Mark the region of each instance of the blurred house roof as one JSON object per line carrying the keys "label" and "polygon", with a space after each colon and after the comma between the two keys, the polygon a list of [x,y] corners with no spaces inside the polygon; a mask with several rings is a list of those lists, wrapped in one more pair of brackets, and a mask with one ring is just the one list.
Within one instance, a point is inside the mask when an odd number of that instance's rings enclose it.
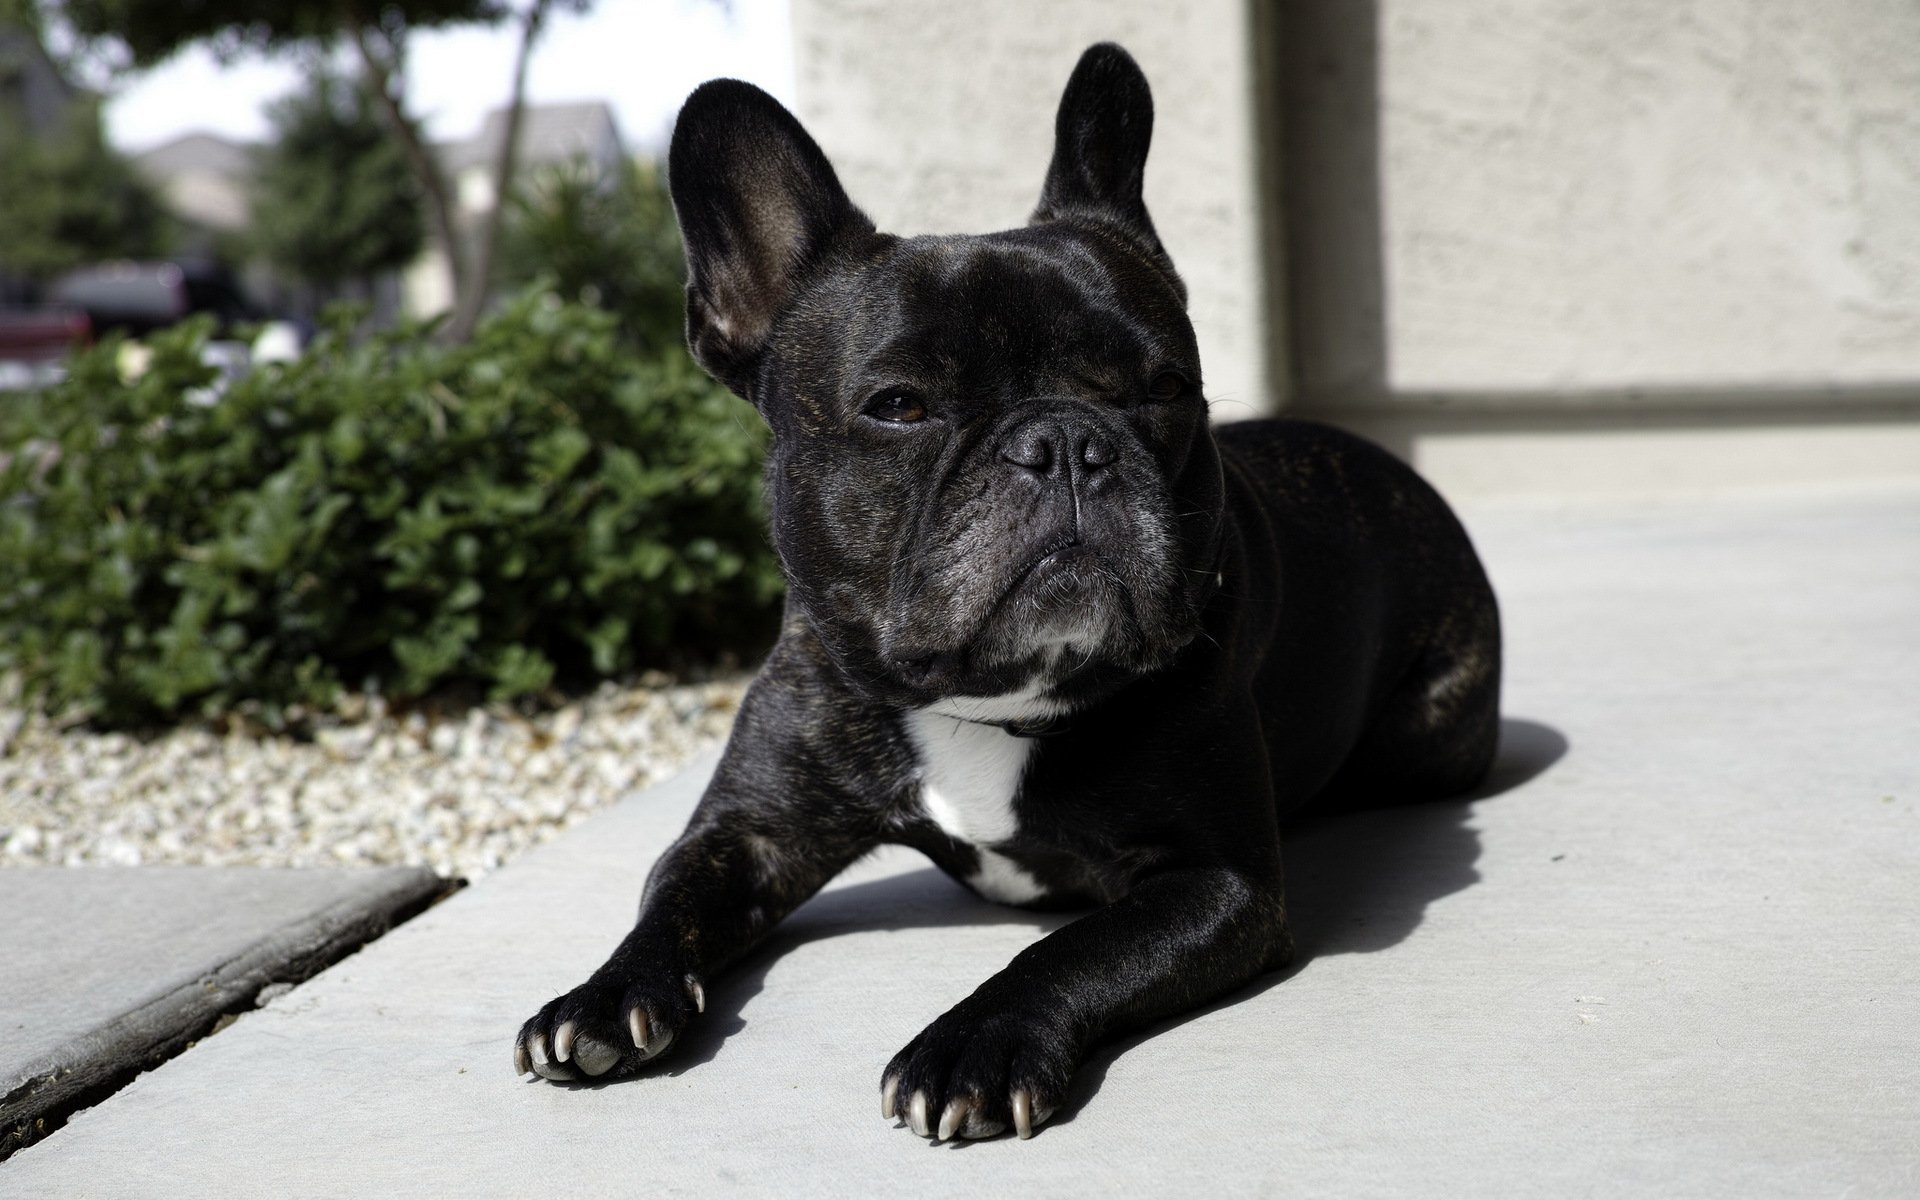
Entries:
{"label": "blurred house roof", "polygon": [[251,144],[234,141],[211,133],[197,132],[180,136],[133,156],[135,165],[152,179],[164,180],[185,172],[204,173],[242,178],[251,173],[250,157],[254,149]]}
{"label": "blurred house roof", "polygon": [[[247,183],[252,171],[253,145],[202,131],[183,135],[134,156],[135,166],[163,193],[178,215],[212,229],[239,229],[246,224]],[[519,166],[524,170],[581,159],[605,167],[620,160],[626,154],[610,107],[601,101],[550,105],[529,105],[524,112]],[[491,207],[490,177],[496,155],[505,135],[506,112],[503,108],[490,113],[479,131],[471,137],[434,146],[462,201],[461,207],[471,212]]]}
{"label": "blurred house roof", "polygon": [[[601,163],[616,161],[625,151],[611,108],[602,101],[586,102],[527,106],[523,116],[519,160],[522,167],[556,164],[579,158]],[[507,110],[496,109],[489,113],[478,133],[469,139],[442,144],[440,151],[448,171],[456,175],[475,167],[491,168],[505,137]]]}
{"label": "blurred house roof", "polygon": [[[606,103],[594,102],[527,106],[523,119],[520,162],[523,167],[561,163],[581,157],[596,162],[615,162],[625,151],[612,111]],[[180,136],[133,156],[135,163],[159,184],[185,173],[216,175],[242,181],[250,172],[253,145],[202,131]],[[435,148],[448,172],[455,175],[474,167],[491,168],[505,135],[506,111],[498,108],[489,114],[478,133],[468,138],[439,143]],[[0,30],[0,49],[4,49],[5,30]]]}
{"label": "blurred house roof", "polygon": [[200,131],[181,136],[133,156],[133,166],[161,192],[169,208],[181,218],[211,230],[238,231],[246,226],[249,216],[248,188],[255,146]]}

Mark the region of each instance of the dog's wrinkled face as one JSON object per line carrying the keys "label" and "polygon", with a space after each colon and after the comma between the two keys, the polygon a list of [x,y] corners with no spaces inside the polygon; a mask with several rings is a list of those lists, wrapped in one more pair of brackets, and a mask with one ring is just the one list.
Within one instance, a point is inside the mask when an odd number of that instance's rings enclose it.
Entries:
{"label": "dog's wrinkled face", "polygon": [[992,235],[900,239],[877,233],[845,196],[821,152],[778,103],[742,83],[709,84],[690,99],[674,135],[670,177],[689,252],[689,340],[704,366],[758,406],[775,433],[767,471],[775,539],[797,607],[854,685],[887,702],[920,705],[955,696],[1047,695],[1063,706],[1165,664],[1199,633],[1200,610],[1214,586],[1222,487],[1183,290],[1154,233],[1138,191],[1152,117],[1145,82],[1129,61],[1075,73],[1061,105],[1055,154],[1033,225]]}
{"label": "dog's wrinkled face", "polygon": [[775,542],[804,606],[857,677],[936,696],[1002,694],[1098,668],[1135,673],[1163,665],[1197,631],[1199,582],[1207,573],[1219,488],[1190,326],[1173,283],[1144,257],[1089,233],[1053,226],[972,238],[915,239],[876,245],[872,265],[828,275],[776,334],[765,406],[776,431],[771,468]]}

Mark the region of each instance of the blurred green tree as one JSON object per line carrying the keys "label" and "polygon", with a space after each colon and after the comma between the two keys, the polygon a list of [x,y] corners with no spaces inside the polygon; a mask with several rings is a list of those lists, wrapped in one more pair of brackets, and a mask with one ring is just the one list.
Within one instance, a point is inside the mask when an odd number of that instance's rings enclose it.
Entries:
{"label": "blurred green tree", "polygon": [[259,155],[254,183],[252,231],[254,246],[268,262],[338,298],[344,285],[358,284],[362,293],[372,276],[404,267],[420,254],[426,238],[418,180],[408,171],[405,153],[364,92],[322,67],[311,72],[305,89],[276,102],[268,111],[275,138]]}
{"label": "blurred green tree", "polygon": [[360,84],[394,133],[418,182],[435,237],[445,249],[455,312],[441,330],[450,341],[469,339],[489,296],[503,205],[494,205],[470,238],[459,225],[451,185],[429,145],[419,118],[406,109],[406,54],[409,36],[416,29],[453,24],[515,22],[519,37],[505,131],[494,165],[494,195],[507,195],[517,166],[528,62],[553,10],[585,11],[592,0],[371,0],[78,0],[39,0],[42,11],[126,70],[153,66],[189,44],[204,44],[223,57],[246,51],[311,50],[344,38],[361,60]]}
{"label": "blurred green tree", "polygon": [[622,337],[646,353],[677,349],[684,339],[684,259],[677,225],[662,171],[652,162],[626,161],[609,176],[582,161],[541,172],[515,191],[502,237],[500,269],[503,282],[522,286],[544,278],[564,297],[602,308],[615,316]]}
{"label": "blurred green tree", "polygon": [[0,111],[0,227],[0,273],[38,282],[82,264],[104,259],[151,256],[164,251],[169,231],[164,208],[154,191],[104,139],[97,102],[83,97],[54,130],[37,133]]}

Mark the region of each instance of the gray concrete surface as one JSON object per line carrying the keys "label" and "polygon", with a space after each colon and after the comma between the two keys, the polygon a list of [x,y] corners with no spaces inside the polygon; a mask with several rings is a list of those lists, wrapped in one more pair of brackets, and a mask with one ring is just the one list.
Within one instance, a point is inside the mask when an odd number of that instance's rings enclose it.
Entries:
{"label": "gray concrete surface", "polygon": [[643,867],[675,833],[697,792],[697,772],[597,817],[163,1066],[0,1169],[0,1190],[22,1195],[424,1195],[1427,1196],[1912,1196],[1920,1173],[1920,702],[1920,490],[1723,497],[1655,505],[1477,505],[1466,514],[1503,597],[1509,646],[1508,734],[1501,773],[1483,800],[1378,813],[1300,833],[1288,848],[1302,965],[1100,1055],[1081,1074],[1072,1106],[1033,1140],[933,1146],[878,1117],[880,1068],[904,1041],[1055,922],[974,902],[909,854],[869,861],[797,914],[766,950],[711,988],[708,1016],[657,1075],[576,1090],[513,1078],[508,1041],[525,1014],[595,966],[629,920]]}
{"label": "gray concrete surface", "polygon": [[105,868],[15,867],[0,873],[0,1152],[37,1135],[36,1123],[86,1092],[154,1062],[205,1031],[218,1016],[250,1003],[264,984],[299,980],[383,931],[397,911],[425,901],[445,885],[425,869],[298,870],[155,867]]}

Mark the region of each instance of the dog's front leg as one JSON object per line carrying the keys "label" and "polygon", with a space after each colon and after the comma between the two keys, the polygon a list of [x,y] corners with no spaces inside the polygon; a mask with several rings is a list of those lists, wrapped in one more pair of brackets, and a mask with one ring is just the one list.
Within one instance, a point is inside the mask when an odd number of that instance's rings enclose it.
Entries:
{"label": "dog's front leg", "polygon": [[1094,1043],[1156,1019],[1191,1008],[1285,962],[1292,953],[1276,866],[1256,873],[1222,867],[1168,871],[1139,882],[1128,895],[1035,943],[966,999],[931,1024],[895,1057],[882,1078],[882,1114],[903,1116],[920,1136],[990,1137],[1011,1126],[1025,1138],[1064,1102],[1071,1075]]}
{"label": "dog's front leg", "polygon": [[821,814],[845,813],[847,805],[805,803],[793,796],[767,797],[742,781],[754,774],[724,763],[682,836],[655,865],[644,891],[637,923],[606,962],[585,983],[548,1003],[521,1028],[515,1043],[515,1069],[563,1082],[622,1075],[665,1053],[685,1024],[705,1008],[705,985],[717,971],[752,947],[779,921],[874,844]]}

